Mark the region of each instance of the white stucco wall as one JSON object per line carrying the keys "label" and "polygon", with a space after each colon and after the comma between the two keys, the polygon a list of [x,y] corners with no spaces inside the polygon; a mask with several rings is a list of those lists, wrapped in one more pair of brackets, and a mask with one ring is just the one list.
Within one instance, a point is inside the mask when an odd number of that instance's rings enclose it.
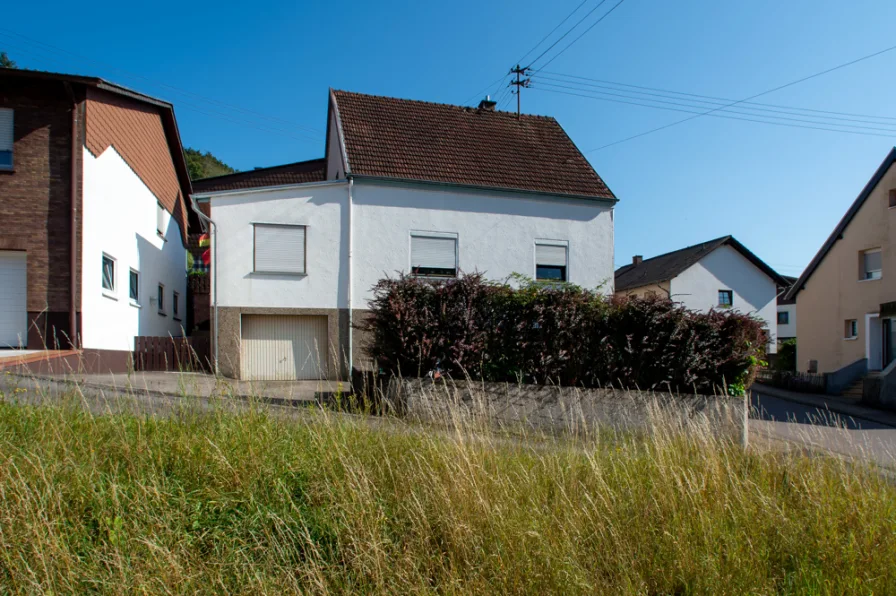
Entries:
{"label": "white stucco wall", "polygon": [[[213,249],[217,264],[213,271],[217,278],[219,306],[311,308],[348,308],[347,287],[347,204],[348,200],[347,181],[317,185],[305,185],[270,191],[258,190],[212,197],[212,211],[218,232],[213,238]],[[306,225],[306,275],[254,273],[254,223],[272,223]]]}
{"label": "white stucco wall", "polygon": [[736,250],[728,246],[721,246],[687,269],[671,281],[671,298],[688,308],[703,312],[718,306],[718,290],[731,290],[733,297],[733,309],[743,313],[754,314],[764,321],[769,331],[769,353],[777,353],[777,321],[776,286],[774,281]]}
{"label": "white stucco wall", "polygon": [[777,328],[777,334],[779,338],[791,338],[796,337],[797,333],[796,320],[796,304],[791,304],[787,305],[777,305],[777,312],[789,312],[789,323],[785,325],[778,324]]}
{"label": "white stucco wall", "polygon": [[[611,207],[596,202],[533,198],[520,194],[491,194],[453,189],[375,183],[356,180],[353,187],[353,308],[366,309],[373,285],[382,277],[410,269],[410,231],[450,232],[458,234],[459,265],[463,272],[481,271],[492,279],[504,279],[514,272],[534,277],[535,239],[569,241],[569,281],[591,289],[603,284],[602,290],[609,295],[613,290],[613,225]],[[312,308],[348,308],[348,196],[347,183],[342,181],[265,191],[258,190],[211,196],[213,218],[218,226],[216,271],[220,306]],[[306,224],[306,276],[253,274],[253,222]]]}
{"label": "white stucco wall", "polygon": [[454,233],[458,234],[458,260],[461,271],[469,273],[477,271],[494,280],[503,280],[515,272],[535,278],[535,241],[539,239],[569,241],[568,281],[586,288],[600,288],[608,295],[613,293],[614,274],[613,263],[614,231],[611,207],[597,202],[534,197],[526,194],[490,193],[446,187],[398,185],[356,181],[353,192],[354,210],[354,277],[353,308],[366,308],[374,284],[381,278],[410,268],[410,231]]}
{"label": "white stucco wall", "polygon": [[[83,210],[81,332],[84,348],[133,351],[135,336],[181,336],[186,322],[187,301],[186,282],[186,254],[180,230],[175,220],[165,212],[165,241],[157,233],[157,199],[116,151],[112,146],[96,159],[85,147],[83,151]],[[102,260],[103,252],[116,260],[116,287],[113,293],[102,288]],[[139,271],[139,306],[129,301],[129,272],[131,268]],[[165,316],[159,314],[156,301],[158,283],[165,284]],[[172,304],[174,290],[180,294],[179,321],[174,319]]]}

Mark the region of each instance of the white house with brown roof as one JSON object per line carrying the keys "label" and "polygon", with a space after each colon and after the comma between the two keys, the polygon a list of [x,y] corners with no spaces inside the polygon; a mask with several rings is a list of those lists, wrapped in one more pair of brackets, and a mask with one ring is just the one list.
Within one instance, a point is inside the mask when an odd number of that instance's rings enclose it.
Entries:
{"label": "white house with brown roof", "polygon": [[613,293],[613,209],[616,198],[554,119],[496,111],[492,102],[474,108],[331,91],[324,163],[319,180],[265,183],[253,188],[241,188],[236,178],[221,177],[197,185],[196,202],[210,205],[212,237],[213,285],[216,289],[218,362],[222,374],[249,379],[339,378],[364,360],[363,340],[350,324],[364,317],[373,285],[381,278],[402,272],[434,278],[452,278],[463,272],[484,272],[488,278],[502,280],[515,273],[543,280],[562,280]]}
{"label": "white house with brown roof", "polygon": [[712,309],[729,309],[754,316],[762,320],[769,334],[768,353],[777,353],[778,317],[777,297],[780,293],[779,287],[787,284],[786,280],[733,237],[729,235],[647,259],[635,257],[632,262],[615,271],[615,288],[617,296],[636,295],[643,296],[651,294],[670,299],[692,310],[706,312]]}

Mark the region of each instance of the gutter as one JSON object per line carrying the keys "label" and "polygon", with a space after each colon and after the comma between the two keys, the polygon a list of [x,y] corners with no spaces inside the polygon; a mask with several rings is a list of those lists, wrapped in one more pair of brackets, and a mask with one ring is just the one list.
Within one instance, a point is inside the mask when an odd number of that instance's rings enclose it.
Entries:
{"label": "gutter", "polygon": [[599,197],[586,195],[553,193],[533,190],[458,183],[380,176],[347,173],[346,178],[350,179],[354,178],[360,180],[385,183],[411,185],[434,186],[455,189],[464,189],[494,193],[531,195],[535,197],[543,198],[574,200],[582,200],[611,207],[618,203],[619,199],[615,198]]}
{"label": "gutter", "polygon": [[212,289],[213,297],[213,317],[214,319],[213,328],[214,373],[216,377],[220,376],[218,361],[218,305],[216,268],[217,264],[216,252],[217,248],[217,225],[212,219],[204,214],[199,207],[196,201],[195,196],[191,194],[190,199],[191,208],[201,220],[206,222],[208,226],[211,238],[212,246],[212,262],[211,271],[213,287]]}

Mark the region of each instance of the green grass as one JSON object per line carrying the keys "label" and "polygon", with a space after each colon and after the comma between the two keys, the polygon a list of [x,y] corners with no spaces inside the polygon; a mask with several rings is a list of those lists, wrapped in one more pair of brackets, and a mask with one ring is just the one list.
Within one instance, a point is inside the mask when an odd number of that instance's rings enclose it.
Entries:
{"label": "green grass", "polygon": [[73,402],[59,407],[13,405],[0,402],[0,593],[178,593],[468,593],[797,594],[896,594],[896,492],[879,473],[838,460],[754,449],[746,455],[737,445],[699,433],[686,436],[658,429],[650,438],[599,436],[572,441],[540,436],[519,440],[463,426],[441,430],[320,412],[284,417],[254,409],[175,414],[164,419],[125,414],[94,416]]}

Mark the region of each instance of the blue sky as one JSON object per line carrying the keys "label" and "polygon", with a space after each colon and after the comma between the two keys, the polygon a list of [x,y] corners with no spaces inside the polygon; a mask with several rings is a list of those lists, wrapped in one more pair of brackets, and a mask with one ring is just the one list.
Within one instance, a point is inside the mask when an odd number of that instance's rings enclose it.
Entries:
{"label": "blue sky", "polygon": [[[0,26],[0,47],[23,67],[97,75],[174,102],[184,143],[211,152],[241,170],[322,156],[327,87],[459,104],[500,76],[582,1],[521,0],[430,2],[221,2],[89,3],[11,3]],[[586,155],[620,200],[616,215],[616,264],[626,264],[633,254],[653,255],[731,233],[783,274],[799,274],[895,142],[896,134],[865,136],[704,117]],[[548,67],[551,72],[738,100],[895,44],[896,3],[891,1],[757,0],[749,2],[627,0]],[[894,51],[756,100],[778,105],[893,118],[858,124],[867,132],[896,127],[896,55]],[[547,74],[535,74],[534,89],[523,91],[523,112],[555,116],[584,152],[682,118],[688,114],[559,94]],[[541,65],[618,0],[609,0],[537,65]],[[600,1],[589,0],[560,33]]]}

